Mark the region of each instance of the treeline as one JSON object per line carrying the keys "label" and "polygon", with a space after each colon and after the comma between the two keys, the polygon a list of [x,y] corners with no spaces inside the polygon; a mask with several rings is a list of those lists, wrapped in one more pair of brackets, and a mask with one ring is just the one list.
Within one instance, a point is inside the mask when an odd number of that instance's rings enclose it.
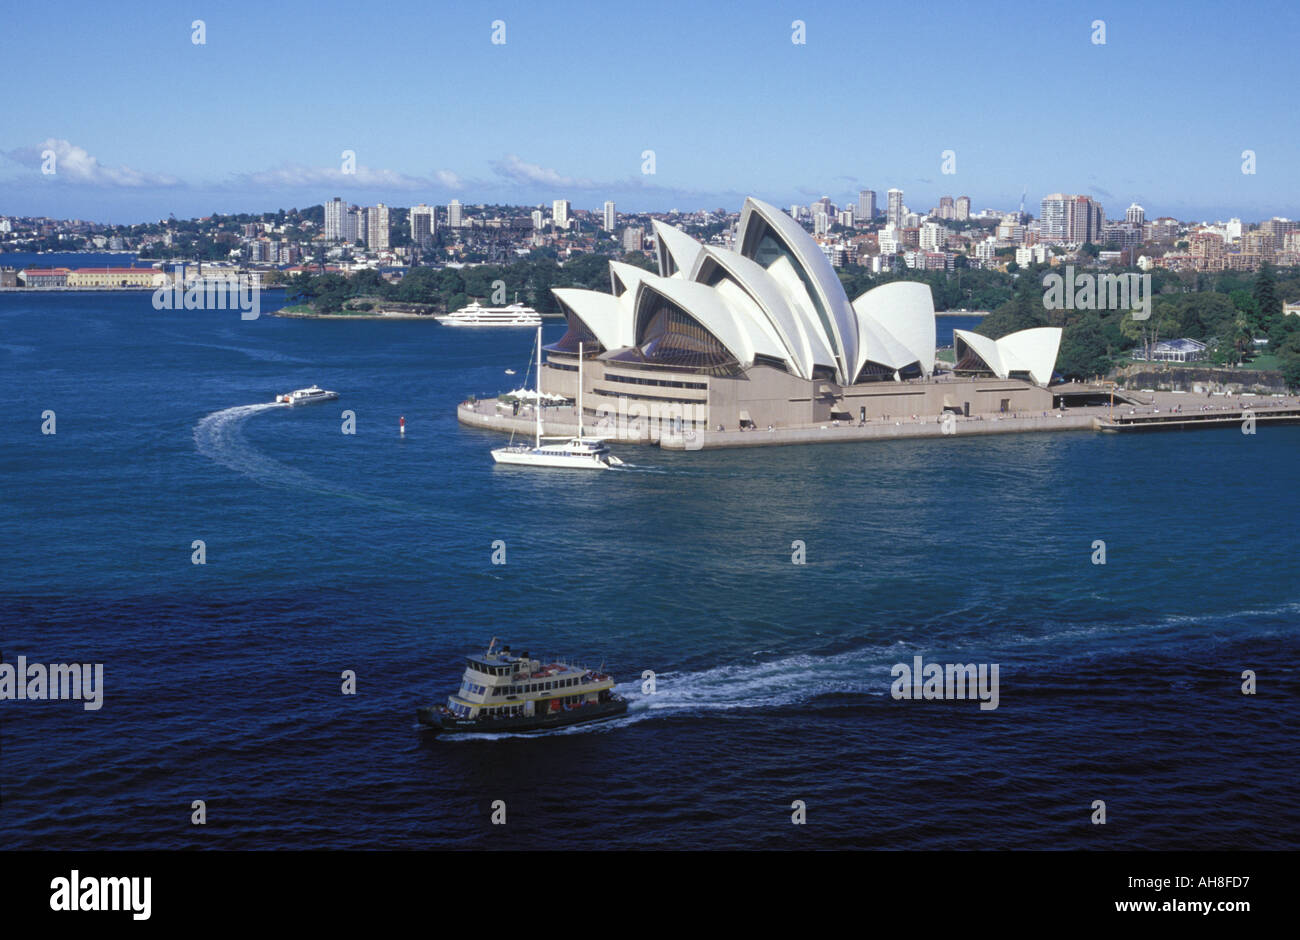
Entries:
{"label": "treeline", "polygon": [[[476,265],[458,269],[450,268],[413,267],[395,284],[385,281],[375,269],[365,269],[348,276],[331,273],[322,275],[298,274],[288,279],[286,294],[289,303],[310,303],[318,313],[340,312],[349,301],[360,298],[429,305],[438,311],[453,311],[468,304],[473,298],[492,306],[497,281],[504,282],[504,303],[517,301],[531,306],[543,313],[557,313],[560,309],[551,292],[552,287],[576,287],[608,292],[610,288],[609,257],[600,255],[584,255],[561,264],[551,259],[529,259],[501,265]],[[652,261],[641,252],[624,256],[621,260],[653,270]]]}
{"label": "treeline", "polygon": [[[1300,269],[1287,269],[1280,273],[1265,264],[1258,273],[1233,272],[1214,275],[1152,271],[1151,316],[1146,320],[1135,320],[1129,310],[1065,310],[1045,308],[1043,275],[1061,270],[1036,265],[1022,270],[1010,297],[985,319],[979,332],[994,338],[1023,329],[1045,326],[1064,328],[1057,369],[1065,378],[1087,378],[1108,373],[1117,363],[1127,360],[1133,349],[1164,339],[1191,338],[1208,344],[1211,365],[1236,365],[1252,359],[1259,353],[1276,356],[1288,389],[1300,388],[1300,317],[1282,314],[1283,299],[1300,297]],[[1269,340],[1262,351],[1254,347],[1257,337]]]}
{"label": "treeline", "polygon": [[[1068,379],[1106,375],[1136,348],[1162,339],[1189,338],[1208,343],[1212,365],[1237,365],[1256,356],[1255,338],[1268,338],[1264,354],[1275,356],[1289,388],[1300,389],[1300,317],[1282,315],[1283,299],[1300,299],[1300,268],[1277,271],[1266,265],[1259,273],[1231,272],[1216,274],[1177,273],[1158,269],[1151,272],[1152,311],[1148,321],[1134,320],[1129,310],[1057,310],[1045,308],[1043,276],[1062,269],[1039,265],[1012,272],[960,268],[953,274],[904,270],[878,275],[853,265],[838,272],[850,300],[872,288],[896,280],[918,281],[930,285],[936,310],[991,310],[979,330],[994,339],[1018,330],[1043,326],[1064,328],[1057,370]],[[576,287],[609,292],[608,256],[593,253],[562,263],[544,257],[500,265],[476,265],[459,269],[414,267],[397,284],[389,284],[376,270],[362,270],[350,276],[298,274],[288,279],[287,293],[290,303],[309,303],[320,313],[338,312],[353,300],[380,300],[427,305],[439,312],[455,310],[476,299],[491,305],[497,280],[505,284],[504,302],[520,301],[544,313],[560,312],[550,288]],[[654,271],[653,260],[640,252],[622,259]]]}

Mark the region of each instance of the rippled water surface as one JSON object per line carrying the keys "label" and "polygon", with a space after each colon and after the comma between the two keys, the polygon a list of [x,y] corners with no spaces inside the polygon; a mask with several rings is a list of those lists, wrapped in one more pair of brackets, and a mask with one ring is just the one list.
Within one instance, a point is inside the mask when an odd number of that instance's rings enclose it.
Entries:
{"label": "rippled water surface", "polygon": [[[519,384],[531,332],[450,330],[431,323],[238,319],[238,314],[153,311],[146,295],[0,296],[0,474],[0,644],[6,660],[104,663],[105,706],[92,713],[71,702],[0,702],[0,839],[7,847],[553,847],[562,836],[605,847],[1155,848],[1293,847],[1300,841],[1296,783],[1300,592],[1295,531],[1300,427],[1116,437],[1071,433],[684,453],[621,445],[628,470],[586,475],[492,466],[487,452],[503,438],[456,425],[455,402]],[[532,652],[605,665],[632,701],[626,718],[537,737],[423,741],[414,730],[414,708],[443,698],[459,684],[459,657],[496,636]],[[999,663],[999,708],[982,712],[975,701],[894,701],[890,668],[919,654],[929,663]],[[342,393],[339,402],[297,409],[268,404],[276,393],[315,383]],[[509,806],[505,829],[487,822],[495,799]],[[189,825],[194,799],[207,801],[208,825]],[[808,825],[790,825],[791,801],[806,802]],[[340,695],[342,671],[356,671],[358,695]],[[1095,799],[1107,802],[1107,825],[1089,824]],[[1245,669],[1257,672],[1258,695],[1240,694]],[[491,565],[493,541],[506,542],[507,565]],[[43,411],[56,412],[57,434],[40,434]],[[657,673],[656,694],[641,694],[642,671]],[[205,542],[207,565],[191,564],[194,539]],[[356,435],[341,434],[343,410],[355,412]],[[806,543],[806,565],[791,564],[793,541]],[[1107,564],[1093,565],[1094,541],[1105,540]]]}

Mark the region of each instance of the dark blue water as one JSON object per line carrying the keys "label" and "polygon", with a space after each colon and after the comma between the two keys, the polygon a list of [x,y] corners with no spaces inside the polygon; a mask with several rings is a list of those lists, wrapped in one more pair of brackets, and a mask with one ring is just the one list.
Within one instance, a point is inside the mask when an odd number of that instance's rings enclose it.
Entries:
{"label": "dark blue water", "polygon": [[[486,452],[503,439],[455,423],[456,401],[520,384],[532,334],[452,330],[421,322],[241,320],[231,312],[155,312],[141,295],[0,296],[0,479],[0,644],[6,660],[103,662],[107,693],[97,713],[72,702],[0,702],[0,844],[10,847],[556,847],[646,847],[1139,848],[1295,847],[1300,840],[1295,773],[1299,592],[1295,471],[1300,427],[1119,437],[1084,432],[678,454],[621,445],[630,471],[580,475],[493,467]],[[459,657],[496,636],[535,652],[606,664],[633,702],[627,718],[540,737],[424,741],[413,730],[414,708],[442,699],[459,684]],[[918,655],[939,663],[999,663],[1000,706],[890,698],[890,667]],[[275,394],[315,382],[343,393],[339,403],[296,409],[262,407]],[[191,801],[207,801],[208,825],[190,825]],[[1240,694],[1242,670],[1258,672],[1258,695]],[[342,671],[357,671],[358,695],[340,695]],[[790,825],[791,801],[806,801],[808,825]],[[507,827],[489,825],[490,804],[507,803]],[[656,670],[658,693],[642,696],[638,677]],[[807,565],[791,564],[791,541],[807,542]],[[192,540],[206,541],[207,565],[191,565]],[[1096,799],[1107,802],[1107,825],[1088,822]],[[44,410],[57,413],[57,435],[39,433]],[[341,410],[355,411],[357,434],[341,434]],[[1091,564],[1095,539],[1107,542],[1107,565]],[[507,543],[507,565],[490,564],[496,539]]]}
{"label": "dark blue water", "polygon": [[943,314],[936,317],[936,345],[940,348],[951,347],[953,343],[953,329],[971,330],[979,333],[984,316],[980,315],[954,314]]}

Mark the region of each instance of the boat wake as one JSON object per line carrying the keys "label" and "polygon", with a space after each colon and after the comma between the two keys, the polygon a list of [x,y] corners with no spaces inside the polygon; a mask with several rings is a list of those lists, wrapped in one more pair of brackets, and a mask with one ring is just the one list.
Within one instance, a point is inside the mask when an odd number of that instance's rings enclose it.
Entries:
{"label": "boat wake", "polygon": [[244,426],[250,417],[272,410],[291,407],[285,403],[273,402],[236,406],[209,414],[198,422],[193,433],[196,448],[200,454],[265,486],[336,496],[397,510],[405,510],[405,506],[392,500],[376,499],[330,483],[266,455],[257,450],[244,435]]}
{"label": "boat wake", "polygon": [[629,463],[625,461],[622,464],[614,465],[609,469],[627,472],[643,473],[669,474],[671,471],[665,468],[647,465],[638,465]]}
{"label": "boat wake", "polygon": [[616,691],[629,700],[629,720],[662,717],[678,712],[722,711],[790,706],[830,694],[887,694],[890,682],[889,667],[912,654],[901,642],[892,646],[872,646],[830,656],[800,654],[764,662],[731,664],[691,673],[661,673],[656,678],[656,691],[645,695],[638,680],[617,687]]}
{"label": "boat wake", "polygon": [[[1300,603],[1288,602],[1275,606],[1246,609],[1200,617],[1172,614],[1152,618],[1140,617],[1127,622],[1055,624],[1038,634],[1012,633],[964,650],[946,642],[938,649],[899,640],[890,644],[867,643],[849,651],[827,655],[795,654],[759,662],[727,664],[696,672],[658,672],[654,694],[643,693],[640,678],[629,678],[614,689],[629,701],[628,713],[617,718],[538,733],[449,736],[446,740],[476,740],[611,732],[650,719],[696,716],[719,712],[800,706],[825,696],[888,696],[893,679],[891,668],[920,654],[928,662],[999,662],[1003,682],[1024,671],[1038,674],[1035,685],[1047,677],[1043,670],[1069,677],[1098,655],[1113,659],[1142,653],[1149,646],[1154,653],[1168,648],[1168,630],[1183,630],[1186,642],[1204,642],[1228,630],[1239,639],[1245,634],[1258,638],[1292,633],[1290,623],[1300,610]],[[772,655],[773,650],[759,650],[754,655]]]}

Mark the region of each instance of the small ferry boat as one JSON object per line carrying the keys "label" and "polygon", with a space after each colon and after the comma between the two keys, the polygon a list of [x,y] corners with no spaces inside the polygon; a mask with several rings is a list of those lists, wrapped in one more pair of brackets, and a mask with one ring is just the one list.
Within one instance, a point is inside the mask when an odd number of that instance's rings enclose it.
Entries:
{"label": "small ferry boat", "polygon": [[530,732],[616,717],[627,712],[628,701],[612,692],[616,681],[607,674],[564,663],[545,664],[523,652],[515,656],[507,645],[494,653],[495,637],[485,653],[468,655],[459,692],[448,697],[446,705],[417,708],[417,719],[423,731],[436,734]]}
{"label": "small ferry boat", "polygon": [[516,302],[504,307],[484,307],[477,300],[452,313],[434,317],[440,324],[450,326],[507,326],[512,327],[539,326],[542,322],[540,314],[533,308]]}
{"label": "small ferry boat", "polygon": [[338,392],[324,390],[314,385],[308,388],[300,389],[276,397],[276,402],[294,405],[328,401],[338,399]]}

